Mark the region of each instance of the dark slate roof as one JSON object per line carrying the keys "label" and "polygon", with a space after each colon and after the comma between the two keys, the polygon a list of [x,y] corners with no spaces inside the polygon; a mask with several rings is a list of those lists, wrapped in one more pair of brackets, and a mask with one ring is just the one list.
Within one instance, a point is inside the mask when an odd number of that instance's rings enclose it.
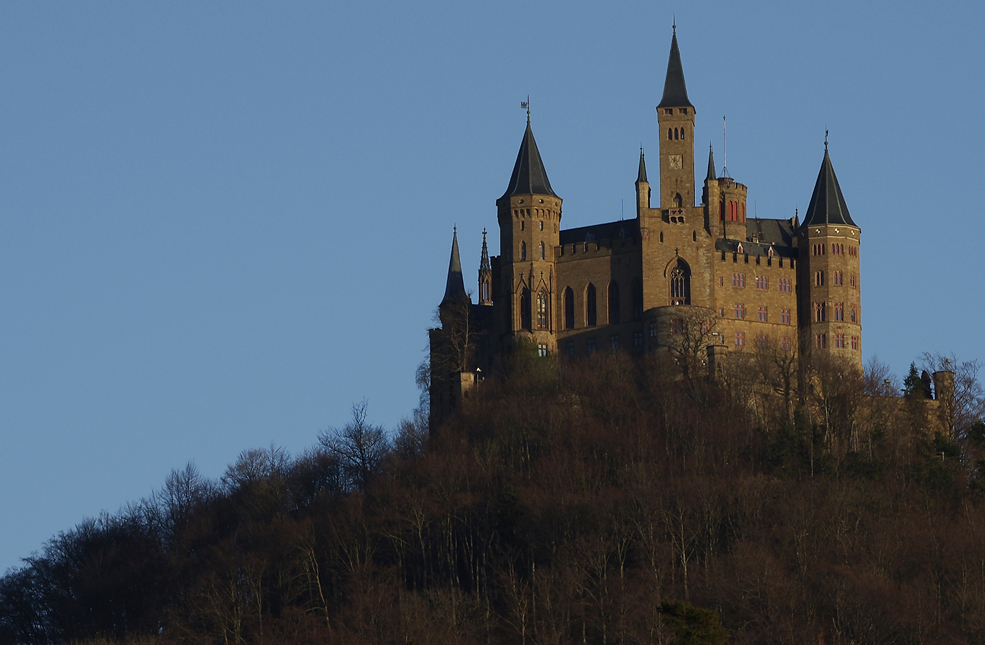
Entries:
{"label": "dark slate roof", "polygon": [[[740,243],[745,254],[767,256],[771,247],[775,256],[794,258],[798,257],[798,249],[792,245],[795,238],[795,224],[792,220],[784,219],[762,219],[757,218],[747,220],[747,230],[750,240],[736,240],[720,238],[716,241],[716,251],[737,252]],[[758,242],[749,241],[754,237],[758,238]]]}
{"label": "dark slate roof", "polygon": [[710,143],[709,148],[709,155],[708,168],[706,176],[706,181],[713,181],[717,179],[715,163],[714,161],[712,145]]}
{"label": "dark slate roof", "polygon": [[809,206],[804,218],[803,226],[826,224],[839,224],[856,226],[851,217],[836,176],[825,144],[825,153]]}
{"label": "dark slate roof", "polygon": [[508,188],[502,197],[533,194],[557,196],[552,189],[528,119],[526,129],[517,157]]}
{"label": "dark slate roof", "polygon": [[440,304],[443,305],[456,299],[468,297],[464,286],[464,282],[457,239],[457,230],[453,234],[453,240],[450,260],[445,292],[442,300]]}
{"label": "dark slate roof", "polygon": [[658,108],[669,107],[693,107],[688,98],[685,81],[675,29],[672,41],[665,82],[663,96]]}
{"label": "dark slate roof", "polygon": [[631,219],[605,223],[559,231],[559,241],[561,245],[574,244],[609,239],[617,239],[638,236],[639,228],[637,219]]}
{"label": "dark slate roof", "polygon": [[643,149],[641,149],[638,174],[637,183],[646,182],[648,183],[646,171],[645,164]]}

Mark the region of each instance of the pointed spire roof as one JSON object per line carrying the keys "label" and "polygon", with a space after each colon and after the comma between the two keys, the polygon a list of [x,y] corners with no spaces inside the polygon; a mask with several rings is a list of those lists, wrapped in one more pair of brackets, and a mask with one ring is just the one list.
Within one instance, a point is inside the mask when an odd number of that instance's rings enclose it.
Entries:
{"label": "pointed spire roof", "polygon": [[502,197],[504,198],[516,195],[535,194],[557,196],[552,189],[532,131],[528,113],[526,129],[517,157],[508,188]]}
{"label": "pointed spire roof", "polygon": [[671,107],[693,107],[688,98],[685,81],[676,34],[676,25],[675,23],[665,82],[663,96],[658,108]]}
{"label": "pointed spire roof", "polygon": [[460,298],[468,298],[465,289],[458,244],[457,241],[457,227],[453,233],[453,238],[451,254],[444,296],[439,306]]}
{"label": "pointed spire roof", "polygon": [[643,149],[641,146],[640,153],[640,159],[639,164],[638,177],[635,183],[648,183],[645,165],[645,162]]}
{"label": "pointed spire roof", "polygon": [[713,181],[717,179],[716,170],[713,153],[713,149],[711,144],[709,144],[709,153],[708,168],[706,177],[706,181]]}
{"label": "pointed spire roof", "polygon": [[804,218],[803,226],[826,224],[840,224],[852,226],[857,226],[852,219],[833,168],[827,149],[827,141],[825,141],[825,153],[810,203]]}
{"label": "pointed spire roof", "polygon": [[486,239],[486,229],[483,229],[483,238],[481,254],[480,267],[480,272],[491,271],[491,268]]}

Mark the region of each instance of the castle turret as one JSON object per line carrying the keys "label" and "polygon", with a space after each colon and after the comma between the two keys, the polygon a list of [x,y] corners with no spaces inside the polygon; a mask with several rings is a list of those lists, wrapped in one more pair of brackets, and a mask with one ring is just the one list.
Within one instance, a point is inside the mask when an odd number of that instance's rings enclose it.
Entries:
{"label": "castle turret", "polygon": [[660,209],[679,209],[695,205],[694,152],[693,138],[695,110],[688,98],[676,33],[675,24],[662,99],[656,108],[660,129]]}
{"label": "castle turret", "polygon": [[492,271],[488,251],[486,236],[486,230],[483,228],[483,238],[480,265],[478,276],[479,295],[478,300],[478,304],[482,306],[488,306],[492,305]]}
{"label": "castle turret", "polygon": [[638,175],[635,185],[636,186],[637,204],[637,219],[641,218],[646,211],[650,208],[650,186],[647,177],[644,154],[641,146]]}
{"label": "castle turret", "polygon": [[712,238],[717,238],[721,227],[719,187],[712,146],[709,143],[709,152],[708,167],[704,184],[702,198],[702,204],[705,210],[706,227]]}
{"label": "castle turret", "polygon": [[826,139],[824,156],[811,200],[799,232],[798,295],[798,317],[801,334],[801,345],[804,350],[825,352],[850,358],[860,370],[862,366],[861,341],[861,318],[859,268],[860,229],[852,219],[829,157]]}
{"label": "castle turret", "polygon": [[562,201],[552,189],[531,128],[528,108],[526,128],[507,190],[497,202],[501,247],[500,272],[496,294],[506,304],[499,315],[506,317],[502,328],[514,337],[525,337],[532,340],[545,352],[556,352],[556,300],[554,275],[555,249],[559,244],[559,229]]}

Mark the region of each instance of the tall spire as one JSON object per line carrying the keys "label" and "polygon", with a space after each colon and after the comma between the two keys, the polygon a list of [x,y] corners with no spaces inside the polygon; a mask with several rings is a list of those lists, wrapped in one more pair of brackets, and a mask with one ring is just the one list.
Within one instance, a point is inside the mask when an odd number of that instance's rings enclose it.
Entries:
{"label": "tall spire", "polygon": [[676,34],[676,20],[675,22],[667,70],[663,96],[658,108],[671,107],[693,107],[688,98],[685,81]]}
{"label": "tall spire", "polygon": [[506,198],[515,195],[522,195],[533,194],[557,196],[552,189],[530,125],[528,113],[528,119],[523,139],[517,157],[508,188],[502,197]]}
{"label": "tall spire", "polygon": [[713,181],[717,179],[715,163],[714,160],[712,144],[710,142],[709,147],[709,153],[708,168],[706,176],[706,181]]}
{"label": "tall spire", "polygon": [[640,149],[640,159],[639,164],[638,177],[635,183],[648,183],[645,164],[644,153],[642,146]]}
{"label": "tall spire", "polygon": [[491,271],[491,268],[486,239],[486,230],[484,227],[483,232],[483,238],[481,254],[480,267],[480,271]]}
{"label": "tall spire", "polygon": [[833,168],[827,149],[827,133],[826,135],[824,156],[811,200],[804,218],[803,226],[807,226],[827,224],[839,224],[853,226],[857,226],[852,219]]}
{"label": "tall spire", "polygon": [[457,226],[453,233],[453,240],[445,293],[439,307],[456,300],[461,299],[469,299],[465,289],[464,282],[457,239]]}

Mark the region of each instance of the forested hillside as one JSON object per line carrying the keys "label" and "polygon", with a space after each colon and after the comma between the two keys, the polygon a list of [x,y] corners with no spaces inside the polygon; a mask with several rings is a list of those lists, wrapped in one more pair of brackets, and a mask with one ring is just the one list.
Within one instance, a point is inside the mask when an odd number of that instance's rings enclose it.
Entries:
{"label": "forested hillside", "polygon": [[314,448],[294,458],[275,448],[245,451],[219,481],[208,481],[190,467],[174,472],[152,497],[56,536],[34,557],[0,579],[0,642],[5,643],[725,643],[985,643],[985,511],[981,457],[985,428],[980,419],[962,427],[957,439],[927,434],[916,398],[858,414],[857,385],[829,393],[830,413],[823,424],[801,412],[766,413],[749,407],[749,393],[720,381],[670,379],[622,354],[598,354],[580,363],[517,360],[508,379],[483,382],[456,417],[429,437],[421,414],[391,435],[368,423],[365,405],[356,407],[350,425],[324,433]]}

